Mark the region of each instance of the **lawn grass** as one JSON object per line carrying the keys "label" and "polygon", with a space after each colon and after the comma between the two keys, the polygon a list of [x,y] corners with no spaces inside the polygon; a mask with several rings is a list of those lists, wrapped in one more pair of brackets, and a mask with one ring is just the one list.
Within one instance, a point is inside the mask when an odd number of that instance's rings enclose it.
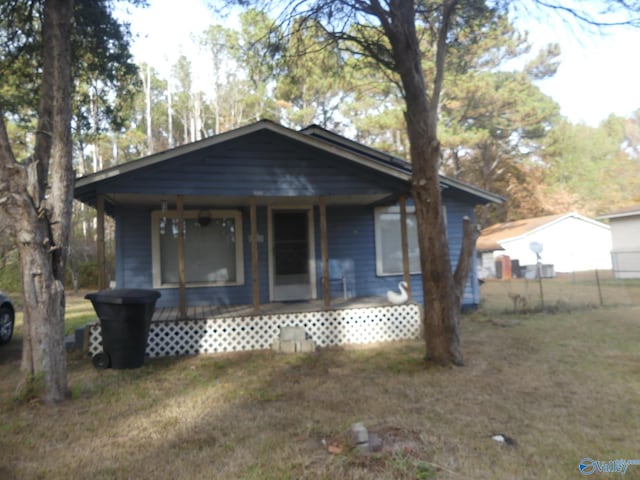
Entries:
{"label": "lawn grass", "polygon": [[86,324],[97,320],[97,316],[91,302],[88,300],[84,299],[84,294],[88,292],[78,292],[78,293],[67,296],[67,304],[65,310],[65,333],[70,334],[77,328],[83,327]]}
{"label": "lawn grass", "polygon": [[[0,348],[0,478],[187,479],[496,479],[581,478],[577,465],[584,456],[604,460],[640,458],[638,437],[640,430],[640,327],[640,307],[618,306],[547,314],[496,313],[484,310],[463,317],[462,334],[466,366],[459,368],[425,367],[423,342],[395,342],[364,348],[327,349],[308,355],[281,355],[266,351],[237,354],[147,360],[141,369],[95,371],[87,357],[77,352],[69,356],[70,401],[51,407],[35,401],[17,402],[13,394],[18,380],[19,353]],[[380,452],[363,456],[349,447],[349,427],[359,421],[382,437],[385,448]],[[515,447],[496,443],[489,435],[499,432],[516,439]],[[502,302],[501,286],[488,300],[488,307]],[[625,478],[640,478],[640,466],[630,466]]]}
{"label": "lawn grass", "polygon": [[[84,326],[88,323],[97,321],[97,316],[90,301],[85,299],[84,295],[90,291],[82,291],[74,292],[70,291],[66,294],[65,317],[65,335],[72,334],[76,329]],[[22,299],[20,293],[11,293],[10,297],[13,304],[16,309],[15,330],[14,334],[18,337],[22,337]]]}

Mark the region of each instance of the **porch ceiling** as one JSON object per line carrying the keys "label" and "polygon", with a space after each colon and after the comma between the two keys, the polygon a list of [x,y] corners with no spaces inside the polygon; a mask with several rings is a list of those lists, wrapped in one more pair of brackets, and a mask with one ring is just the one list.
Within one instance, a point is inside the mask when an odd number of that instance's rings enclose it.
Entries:
{"label": "porch ceiling", "polygon": [[[148,206],[160,209],[163,201],[167,202],[168,208],[175,208],[177,201],[177,195],[148,195],[121,193],[105,194],[106,203],[112,206]],[[184,208],[195,207],[211,207],[250,206],[251,197],[237,196],[192,196],[184,195]],[[327,205],[368,205],[382,203],[386,200],[392,200],[389,194],[351,195],[324,196]],[[261,206],[288,205],[318,205],[320,196],[256,196],[256,204]]]}

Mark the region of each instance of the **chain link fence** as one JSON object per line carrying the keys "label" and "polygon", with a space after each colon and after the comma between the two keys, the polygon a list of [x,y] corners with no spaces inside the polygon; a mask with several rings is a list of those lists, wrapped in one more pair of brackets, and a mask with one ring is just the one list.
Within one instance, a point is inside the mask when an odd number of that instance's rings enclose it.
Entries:
{"label": "chain link fence", "polygon": [[587,308],[593,308],[609,306],[640,306],[640,272],[625,271],[629,277],[634,273],[636,278],[620,278],[621,271],[603,270],[564,274],[557,273],[551,278],[519,278],[507,280],[488,279],[481,285],[481,309],[491,312],[529,312],[544,311],[553,312]]}

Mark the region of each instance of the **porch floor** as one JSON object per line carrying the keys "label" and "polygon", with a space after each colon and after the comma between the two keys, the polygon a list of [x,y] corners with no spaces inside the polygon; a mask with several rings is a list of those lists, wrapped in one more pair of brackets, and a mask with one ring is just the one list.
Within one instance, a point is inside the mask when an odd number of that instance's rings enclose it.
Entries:
{"label": "porch floor", "polygon": [[200,305],[187,307],[187,316],[181,319],[178,307],[161,307],[155,309],[152,321],[201,320],[216,317],[216,318],[248,316],[255,315],[269,315],[301,312],[311,312],[329,310],[339,310],[357,308],[377,307],[391,305],[384,297],[358,297],[345,299],[341,297],[332,300],[329,307],[325,308],[322,299],[304,301],[276,302],[261,304],[258,313],[254,313],[252,305]]}

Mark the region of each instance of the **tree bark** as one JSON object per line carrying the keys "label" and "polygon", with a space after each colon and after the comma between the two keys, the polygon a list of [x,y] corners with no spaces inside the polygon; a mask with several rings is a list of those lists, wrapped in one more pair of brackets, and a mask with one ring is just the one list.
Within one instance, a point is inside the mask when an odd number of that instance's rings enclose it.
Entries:
{"label": "tree bark", "polygon": [[456,297],[456,303],[460,306],[464,295],[464,291],[473,263],[473,255],[477,239],[479,235],[479,230],[473,226],[469,217],[463,217],[463,230],[462,241],[458,261],[454,275],[454,281]]}
{"label": "tree bark", "polygon": [[150,155],[154,152],[154,148],[152,124],[151,109],[151,68],[149,64],[147,64],[145,73],[141,73],[145,95],[145,114],[146,124],[147,146],[147,154]]}
{"label": "tree bark", "polygon": [[0,171],[7,180],[0,190],[8,193],[0,201],[0,209],[11,221],[21,262],[24,312],[22,368],[28,382],[43,382],[45,402],[59,402],[67,396],[66,355],[64,344],[64,278],[73,196],[73,182],[71,130],[71,52],[70,37],[73,0],[45,0],[42,31],[44,49],[42,78],[34,154],[22,163],[17,162],[11,148],[3,118],[0,115]]}
{"label": "tree bark", "polygon": [[460,306],[456,293],[442,208],[439,177],[440,145],[437,136],[438,104],[442,82],[448,25],[456,5],[456,1],[442,2],[442,18],[436,60],[436,69],[431,96],[427,94],[422,67],[422,56],[415,26],[415,5],[413,1],[393,0],[390,5],[388,18],[381,18],[382,26],[389,40],[396,69],[400,77],[406,104],[405,116],[409,140],[412,165],[411,192],[415,203],[423,287],[424,308],[423,329],[426,346],[426,359],[442,365],[453,364],[462,365],[463,361],[460,346],[458,313]]}

